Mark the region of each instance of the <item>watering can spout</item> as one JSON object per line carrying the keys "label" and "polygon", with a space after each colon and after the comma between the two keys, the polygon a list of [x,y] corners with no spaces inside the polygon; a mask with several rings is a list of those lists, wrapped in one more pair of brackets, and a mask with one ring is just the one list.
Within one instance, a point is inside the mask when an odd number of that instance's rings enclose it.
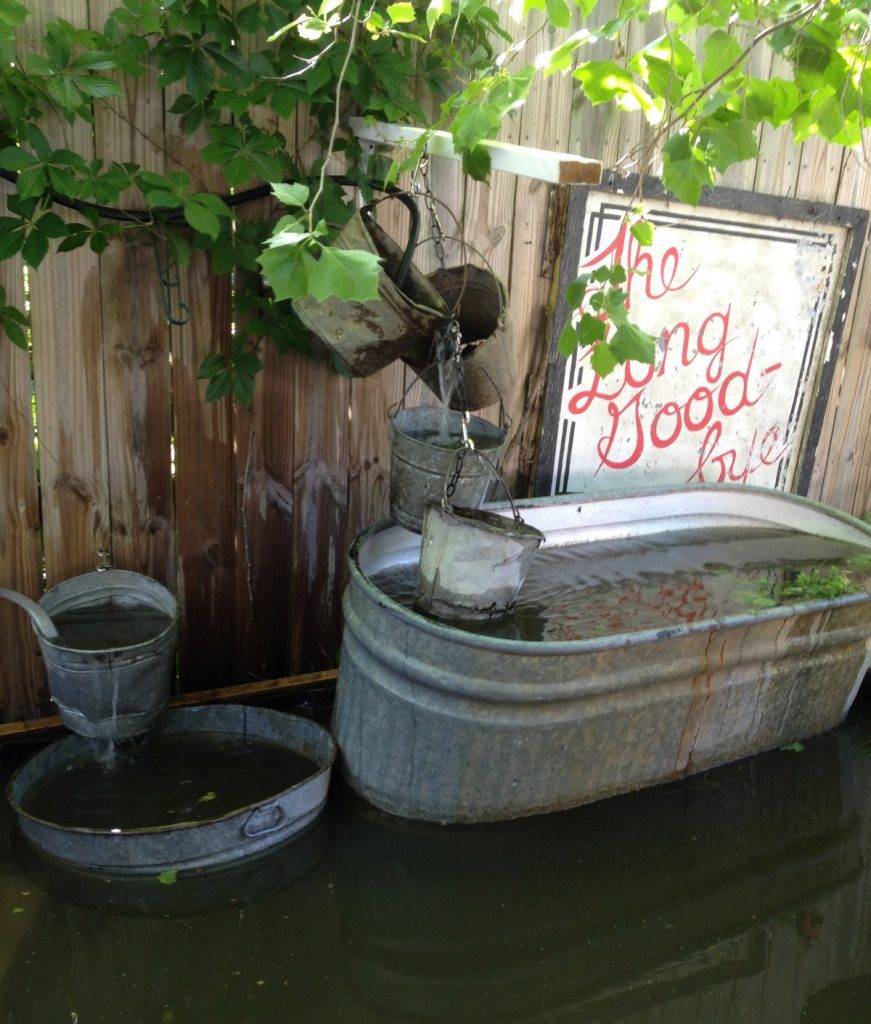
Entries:
{"label": "watering can spout", "polygon": [[0,587],[0,599],[6,599],[17,604],[27,612],[35,629],[40,636],[47,640],[52,640],[57,638],[59,634],[57,629],[51,618],[38,604],[21,593]]}

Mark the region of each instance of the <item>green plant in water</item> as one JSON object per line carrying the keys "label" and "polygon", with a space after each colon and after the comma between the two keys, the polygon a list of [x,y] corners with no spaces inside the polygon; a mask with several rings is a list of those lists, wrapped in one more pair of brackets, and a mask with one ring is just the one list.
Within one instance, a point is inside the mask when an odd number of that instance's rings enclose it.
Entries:
{"label": "green plant in water", "polygon": [[[485,144],[524,103],[535,78],[571,74],[582,103],[612,105],[619,116],[643,115],[648,129],[641,144],[622,158],[620,168],[649,174],[661,156],[663,184],[680,200],[693,204],[727,167],[755,156],[760,125],[788,128],[796,142],[817,136],[840,146],[858,146],[871,118],[868,66],[871,47],[867,0],[621,0],[603,20],[597,0],[516,0],[499,13],[482,0],[323,1],[315,7],[298,0],[261,0],[243,5],[215,0],[123,0],[101,24],[84,29],[61,19],[47,21],[39,40],[25,36],[29,11],[19,0],[0,0],[0,170],[17,185],[0,220],[0,260],[18,256],[36,268],[53,246],[64,252],[86,245],[99,254],[122,233],[147,227],[182,267],[197,249],[208,253],[215,273],[234,274],[236,334],[230,351],[209,355],[200,369],[210,401],[231,393],[243,405],[252,402],[263,337],[283,351],[308,347],[290,300],[301,295],[375,298],[379,263],[370,252],[341,253],[331,245],[351,211],[326,172],[330,155],[342,151],[350,175],[369,197],[356,140],[339,131],[345,113],[419,125],[427,130],[410,157],[386,171],[387,181],[416,166],[431,129],[447,129],[470,177],[485,180],[491,167]],[[150,67],[176,96],[169,108],[184,134],[205,133],[202,159],[219,167],[233,191],[266,181],[291,212],[275,224],[239,219],[233,196],[210,195],[169,153],[166,173],[154,173],[135,163],[106,162],[57,144],[50,117],[93,123],[99,108],[112,105]],[[603,376],[627,360],[654,361],[654,338],[630,321],[628,270],[619,263],[574,281],[568,297],[574,311],[559,340],[565,354],[578,345],[592,348],[592,366]],[[289,118],[304,103],[322,146],[316,158],[291,152],[280,129],[261,127],[260,109]],[[624,228],[640,246],[651,244],[654,232],[639,192],[629,200]],[[15,345],[28,346],[27,319],[0,296],[0,329]],[[759,48],[771,50],[784,74],[761,79],[751,72]],[[108,213],[130,189],[144,211],[138,220],[117,220]],[[417,99],[421,89],[442,100],[438,117],[429,121]],[[657,37],[635,49],[626,43],[654,18]],[[78,219],[62,220],[51,208],[57,198],[78,206]],[[568,34],[549,49],[544,27]]]}

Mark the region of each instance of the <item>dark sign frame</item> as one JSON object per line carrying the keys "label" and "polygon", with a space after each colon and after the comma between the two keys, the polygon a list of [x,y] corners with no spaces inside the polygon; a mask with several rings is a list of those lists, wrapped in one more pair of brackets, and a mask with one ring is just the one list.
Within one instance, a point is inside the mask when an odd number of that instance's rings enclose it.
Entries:
{"label": "dark sign frame", "polygon": [[[808,490],[845,324],[867,234],[870,213],[862,209],[726,188],[704,189],[699,207],[760,214],[777,219],[786,218],[847,229],[849,233],[840,278],[840,293],[831,322],[832,342],[828,355],[819,372],[819,383],[804,434],[795,487],[796,493],[804,495]],[[559,289],[551,329],[548,367],[536,468],[534,491],[535,495],[549,495],[557,450],[566,361],[558,352],[558,338],[570,312],[565,295],[568,284],[576,278],[581,256],[580,250],[587,209],[587,199],[590,192],[611,192],[627,201],[634,194],[639,180],[637,175],[612,175],[598,186],[572,186],[567,209],[563,249],[561,253]],[[656,224],[656,210],[650,207],[650,202],[671,199],[659,179],[644,178],[643,193],[649,219]]]}

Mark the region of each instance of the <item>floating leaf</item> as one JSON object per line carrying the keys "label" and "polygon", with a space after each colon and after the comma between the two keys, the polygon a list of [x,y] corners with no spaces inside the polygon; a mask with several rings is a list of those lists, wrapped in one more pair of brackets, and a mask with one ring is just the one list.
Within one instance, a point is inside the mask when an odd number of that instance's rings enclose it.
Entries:
{"label": "floating leaf", "polygon": [[158,882],[163,885],[172,885],[176,883],[178,874],[177,869],[169,869],[162,872],[158,875]]}
{"label": "floating leaf", "polygon": [[790,744],[778,748],[782,751],[793,752],[803,752],[805,749],[804,745],[800,742],[797,741]]}
{"label": "floating leaf", "polygon": [[199,797],[199,802],[206,803],[214,801],[217,797],[217,793],[213,791],[210,791]]}

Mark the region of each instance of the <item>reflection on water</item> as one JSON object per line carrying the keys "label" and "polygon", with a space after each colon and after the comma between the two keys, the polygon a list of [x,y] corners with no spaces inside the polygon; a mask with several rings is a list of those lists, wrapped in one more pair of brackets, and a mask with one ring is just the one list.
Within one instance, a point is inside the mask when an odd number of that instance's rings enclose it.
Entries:
{"label": "reflection on water", "polygon": [[[871,589],[871,548],[787,530],[755,527],[738,530],[721,528],[644,536],[538,550],[510,617],[487,623],[458,621],[457,628],[489,636],[530,641],[567,641],[593,639],[614,634],[690,624],[731,615],[760,613],[774,607],[839,597]],[[371,581],[396,602],[410,608],[416,600],[417,565],[412,563],[373,574]]]}
{"label": "reflection on water", "polygon": [[486,827],[442,829],[389,819],[343,792],[334,792],[329,813],[299,844],[225,874],[177,881],[103,879],[55,869],[7,840],[7,814],[0,842],[0,1015],[3,1024],[285,1024],[289,1022],[593,1022],[693,1024],[860,1024],[871,1019],[871,880],[864,866],[871,851],[871,720],[867,699],[842,730],[808,742],[803,752],[777,751],[671,785],[548,817]]}

